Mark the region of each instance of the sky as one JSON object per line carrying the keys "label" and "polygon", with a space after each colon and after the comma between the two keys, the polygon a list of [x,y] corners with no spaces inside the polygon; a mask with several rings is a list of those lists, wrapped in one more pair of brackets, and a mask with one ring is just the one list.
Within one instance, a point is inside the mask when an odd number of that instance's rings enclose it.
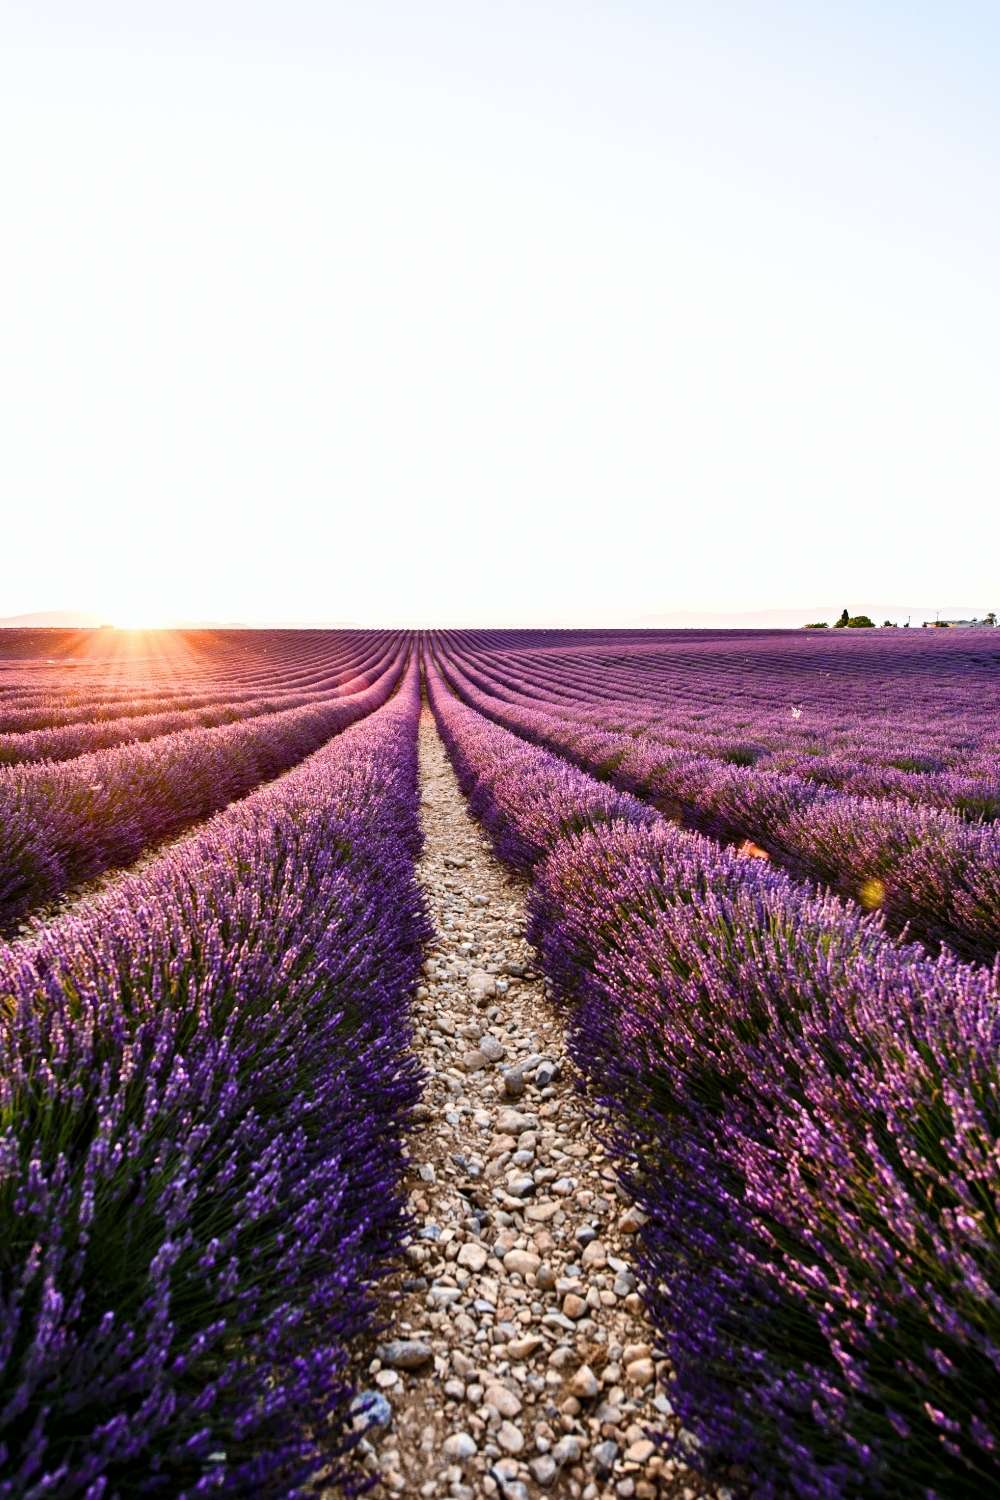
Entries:
{"label": "sky", "polygon": [[634,624],[835,610],[1000,610],[1000,193],[1000,10],[993,2],[673,0],[426,0],[0,0],[0,272],[0,614],[79,608],[121,625],[193,620],[383,624]]}

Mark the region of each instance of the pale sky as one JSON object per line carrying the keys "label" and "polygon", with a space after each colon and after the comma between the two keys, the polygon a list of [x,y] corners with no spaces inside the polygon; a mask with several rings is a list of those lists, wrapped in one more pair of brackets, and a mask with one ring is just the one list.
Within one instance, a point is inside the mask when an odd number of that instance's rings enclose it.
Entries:
{"label": "pale sky", "polygon": [[901,600],[1000,609],[1000,92],[1000,9],[970,0],[827,1],[515,0],[0,0],[0,298],[0,616],[57,607],[92,610],[118,624],[177,620],[630,624],[676,611],[746,611]]}

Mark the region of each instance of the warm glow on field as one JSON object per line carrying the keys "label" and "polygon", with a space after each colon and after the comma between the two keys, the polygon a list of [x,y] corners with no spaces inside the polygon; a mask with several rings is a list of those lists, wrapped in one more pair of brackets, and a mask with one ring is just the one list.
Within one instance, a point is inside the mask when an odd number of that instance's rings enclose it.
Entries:
{"label": "warm glow on field", "polygon": [[[198,669],[198,653],[183,633],[162,624],[125,624],[109,615],[101,628],[83,632],[76,649],[76,659],[80,664],[88,663],[93,670],[100,672],[106,685],[121,687],[128,683],[135,685],[158,681],[167,687],[174,682],[179,682]],[[203,641],[211,640],[211,634],[205,634]]]}

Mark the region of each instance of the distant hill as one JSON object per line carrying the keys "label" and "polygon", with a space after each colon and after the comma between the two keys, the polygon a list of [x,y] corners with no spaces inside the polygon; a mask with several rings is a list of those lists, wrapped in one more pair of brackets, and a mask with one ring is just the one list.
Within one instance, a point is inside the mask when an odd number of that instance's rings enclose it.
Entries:
{"label": "distant hill", "polygon": [[[0,618],[0,628],[25,629],[53,628],[66,629],[88,629],[108,625],[114,626],[117,622],[84,611],[54,610],[30,613]],[[201,619],[175,621],[164,629],[197,630],[278,629],[283,628],[359,628],[324,622],[303,627],[300,622],[274,623],[269,622],[263,625],[250,625],[241,621],[225,621]]]}
{"label": "distant hill", "polygon": [[81,611],[65,610],[55,610],[30,613],[0,618],[0,628],[52,628],[73,629],[98,627],[104,622],[100,616]]}

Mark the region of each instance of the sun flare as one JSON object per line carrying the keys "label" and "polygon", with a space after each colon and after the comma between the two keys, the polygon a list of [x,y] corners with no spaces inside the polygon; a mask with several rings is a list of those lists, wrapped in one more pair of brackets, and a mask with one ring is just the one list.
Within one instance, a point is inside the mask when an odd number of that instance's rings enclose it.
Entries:
{"label": "sun flare", "polygon": [[154,590],[144,591],[130,588],[104,590],[101,595],[102,603],[98,606],[104,626],[122,632],[131,632],[168,629],[176,622],[177,615],[176,604],[158,596]]}

